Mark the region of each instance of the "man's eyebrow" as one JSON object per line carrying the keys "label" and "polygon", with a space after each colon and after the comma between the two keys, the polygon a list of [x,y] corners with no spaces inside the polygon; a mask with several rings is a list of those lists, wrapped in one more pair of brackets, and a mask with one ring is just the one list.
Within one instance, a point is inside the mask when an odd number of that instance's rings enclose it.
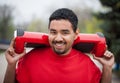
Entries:
{"label": "man's eyebrow", "polygon": [[54,29],[50,29],[50,31],[57,31]]}
{"label": "man's eyebrow", "polygon": [[61,31],[65,32],[69,32],[69,30],[67,29],[65,29]]}

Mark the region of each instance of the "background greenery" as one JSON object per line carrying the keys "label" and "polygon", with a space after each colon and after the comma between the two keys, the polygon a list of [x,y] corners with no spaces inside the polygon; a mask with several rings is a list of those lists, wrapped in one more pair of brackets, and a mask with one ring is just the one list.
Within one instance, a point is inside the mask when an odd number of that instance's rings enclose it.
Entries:
{"label": "background greenery", "polygon": [[100,26],[100,27],[102,30],[107,40],[108,48],[113,52],[115,56],[115,60],[118,65],[120,64],[120,0],[101,0],[99,1],[103,4],[104,8],[108,8],[110,10],[107,12],[101,12],[96,15],[98,19],[99,18],[101,20],[103,20],[103,22]]}

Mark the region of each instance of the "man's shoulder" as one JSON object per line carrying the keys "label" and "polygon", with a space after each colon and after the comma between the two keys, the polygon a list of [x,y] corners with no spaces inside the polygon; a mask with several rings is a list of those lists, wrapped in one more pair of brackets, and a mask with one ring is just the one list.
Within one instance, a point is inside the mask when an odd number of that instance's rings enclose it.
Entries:
{"label": "man's shoulder", "polygon": [[90,60],[89,56],[85,53],[80,51],[80,50],[73,49],[75,53],[76,52],[79,56],[80,57],[85,59],[83,60],[87,59]]}
{"label": "man's shoulder", "polygon": [[47,56],[48,53],[49,55],[50,47],[46,47],[44,48],[35,48],[28,51],[30,52],[25,53],[27,54],[23,56],[19,61],[20,62],[29,62],[39,59],[43,56]]}
{"label": "man's shoulder", "polygon": [[93,69],[101,69],[101,64],[97,61],[93,59],[93,55],[88,53],[84,53],[80,51],[77,50],[77,53],[79,53],[79,57],[82,58],[80,59],[86,63],[89,63],[87,64],[91,67],[93,67]]}
{"label": "man's shoulder", "polygon": [[43,47],[39,48],[35,48],[33,49],[29,52],[27,53],[34,53],[45,52],[51,49],[49,48],[51,47]]}
{"label": "man's shoulder", "polygon": [[34,57],[44,55],[49,52],[51,48],[49,47],[44,47],[42,48],[36,48],[32,49],[28,52],[26,54],[23,58]]}

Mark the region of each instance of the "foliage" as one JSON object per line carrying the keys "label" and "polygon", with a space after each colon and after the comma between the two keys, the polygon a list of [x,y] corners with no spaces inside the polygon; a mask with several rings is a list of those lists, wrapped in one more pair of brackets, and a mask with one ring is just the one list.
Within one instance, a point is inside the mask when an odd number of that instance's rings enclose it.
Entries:
{"label": "foliage", "polygon": [[7,5],[2,5],[4,6],[0,6],[0,41],[2,41],[2,43],[8,43],[9,40],[10,42],[10,40],[13,36],[14,24],[13,26],[12,16],[12,12],[13,8],[12,7]]}
{"label": "foliage", "polygon": [[42,32],[47,32],[48,31],[47,27],[45,23],[39,19],[33,19],[30,23],[27,28],[27,31]]}
{"label": "foliage", "polygon": [[87,33],[91,33],[102,32],[102,31],[99,27],[99,25],[103,22],[94,17],[92,17],[91,20],[89,20],[85,21],[86,31]]}
{"label": "foliage", "polygon": [[102,22],[103,21],[99,20],[94,16],[93,15],[93,11],[89,8],[83,9],[79,9],[81,8],[76,7],[74,11],[75,11],[76,15],[77,15],[79,20],[78,25],[78,26],[80,30],[80,32],[85,33],[91,33],[102,32],[102,31],[99,27],[99,26]]}
{"label": "foliage", "polygon": [[116,62],[120,62],[120,0],[100,0],[100,1],[104,7],[106,7],[110,9],[108,12],[102,12],[97,15],[97,16],[99,19],[103,19],[104,21],[104,22],[101,26],[102,30],[103,30],[107,40],[107,44],[108,44],[110,50],[115,54],[115,58]]}

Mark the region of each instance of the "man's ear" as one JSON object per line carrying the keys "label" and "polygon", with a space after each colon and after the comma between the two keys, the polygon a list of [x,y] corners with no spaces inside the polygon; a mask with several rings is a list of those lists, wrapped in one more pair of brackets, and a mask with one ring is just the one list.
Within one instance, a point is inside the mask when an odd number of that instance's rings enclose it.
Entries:
{"label": "man's ear", "polygon": [[78,27],[75,33],[75,41],[78,37],[78,33],[79,35],[80,31]]}

